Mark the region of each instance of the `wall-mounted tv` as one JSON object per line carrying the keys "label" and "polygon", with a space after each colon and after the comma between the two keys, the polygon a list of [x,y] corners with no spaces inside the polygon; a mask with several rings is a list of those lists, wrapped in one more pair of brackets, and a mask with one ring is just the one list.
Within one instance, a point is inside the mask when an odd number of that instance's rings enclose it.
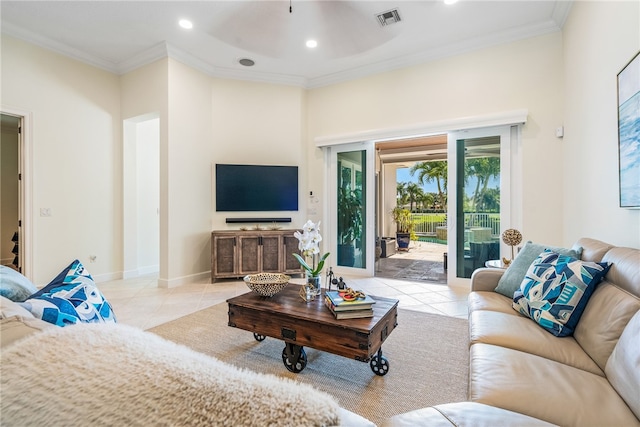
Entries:
{"label": "wall-mounted tv", "polygon": [[298,166],[250,165],[225,164],[216,164],[215,181],[216,211],[222,212],[241,211],[298,211]]}

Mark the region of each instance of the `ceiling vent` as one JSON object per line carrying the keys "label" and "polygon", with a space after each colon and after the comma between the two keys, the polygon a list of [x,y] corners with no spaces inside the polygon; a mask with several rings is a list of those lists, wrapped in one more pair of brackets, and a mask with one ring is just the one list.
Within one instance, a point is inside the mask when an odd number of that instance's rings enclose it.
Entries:
{"label": "ceiling vent", "polygon": [[398,9],[396,8],[376,15],[379,22],[381,26],[385,26],[393,24],[401,21],[401,17],[400,17]]}

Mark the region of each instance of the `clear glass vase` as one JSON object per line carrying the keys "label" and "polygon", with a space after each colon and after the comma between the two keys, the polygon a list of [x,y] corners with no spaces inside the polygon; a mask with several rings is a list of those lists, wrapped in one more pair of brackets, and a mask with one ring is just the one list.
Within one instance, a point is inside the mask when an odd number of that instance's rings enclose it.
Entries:
{"label": "clear glass vase", "polygon": [[316,296],[321,294],[321,274],[320,274],[313,276],[308,273],[306,273],[307,285],[311,288],[311,292],[313,292]]}

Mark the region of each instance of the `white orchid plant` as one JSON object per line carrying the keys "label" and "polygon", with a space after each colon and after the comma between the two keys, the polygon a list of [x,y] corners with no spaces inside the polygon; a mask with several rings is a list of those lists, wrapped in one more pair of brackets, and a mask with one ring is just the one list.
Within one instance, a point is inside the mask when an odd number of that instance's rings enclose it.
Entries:
{"label": "white orchid plant", "polygon": [[[294,235],[299,241],[298,247],[303,256],[296,253],[292,254],[298,260],[305,271],[312,277],[317,277],[321,272],[325,262],[330,253],[328,252],[323,255],[318,259],[320,253],[320,249],[319,245],[322,240],[319,227],[321,222],[315,224],[309,219],[303,226],[302,232],[294,231]],[[311,259],[311,265],[304,259]]]}

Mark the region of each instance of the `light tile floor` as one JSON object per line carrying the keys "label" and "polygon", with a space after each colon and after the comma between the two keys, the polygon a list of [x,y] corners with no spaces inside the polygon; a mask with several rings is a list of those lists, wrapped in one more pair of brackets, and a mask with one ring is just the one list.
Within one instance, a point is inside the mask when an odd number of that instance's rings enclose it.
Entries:
{"label": "light tile floor", "polygon": [[[242,280],[220,280],[215,283],[204,281],[171,288],[157,288],[157,274],[132,279],[120,280],[99,283],[98,286],[112,306],[119,322],[141,328],[147,329],[223,302],[232,297],[250,291]],[[370,294],[398,299],[401,308],[463,318],[467,318],[467,298],[469,291],[466,287],[458,287],[377,277],[345,277],[346,285]],[[416,245],[413,256],[422,257],[420,249]]]}
{"label": "light tile floor", "polygon": [[427,242],[411,241],[409,245],[409,251],[398,251],[389,258],[394,259],[407,259],[443,262],[444,260],[443,254],[447,251],[447,246],[443,244],[431,243]]}
{"label": "light tile floor", "polygon": [[[98,286],[112,305],[119,322],[141,328],[147,329],[223,302],[232,297],[250,291],[242,280],[221,280],[213,284],[207,282],[195,283],[167,289],[157,287],[157,277],[153,275],[131,279],[99,283]],[[382,278],[345,278],[346,283],[350,286],[370,294],[398,299],[400,308],[420,311],[463,318],[467,318],[467,301],[468,289],[443,285],[413,282]]]}

